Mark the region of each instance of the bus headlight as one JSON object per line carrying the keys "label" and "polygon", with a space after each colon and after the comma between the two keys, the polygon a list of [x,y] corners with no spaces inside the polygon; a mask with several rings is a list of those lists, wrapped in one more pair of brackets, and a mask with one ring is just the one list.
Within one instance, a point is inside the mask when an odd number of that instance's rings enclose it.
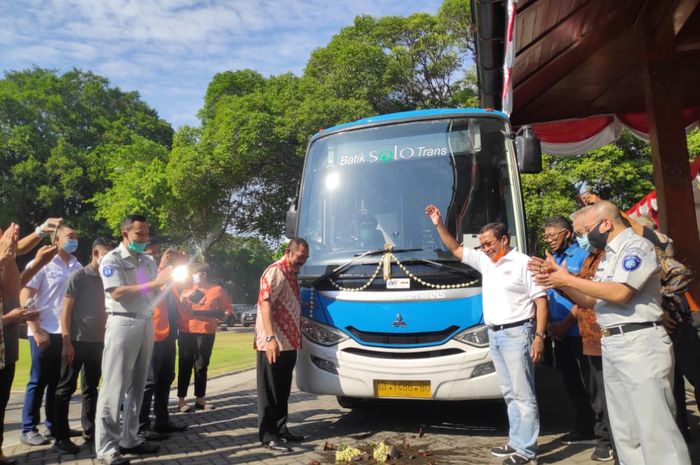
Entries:
{"label": "bus headlight", "polygon": [[339,343],[348,338],[345,334],[338,330],[329,326],[317,322],[305,317],[301,317],[301,326],[303,334],[312,341],[323,346],[331,346]]}
{"label": "bus headlight", "polygon": [[453,339],[466,344],[477,347],[487,347],[489,344],[488,330],[488,326],[484,325],[474,327],[470,328],[460,333],[453,337]]}

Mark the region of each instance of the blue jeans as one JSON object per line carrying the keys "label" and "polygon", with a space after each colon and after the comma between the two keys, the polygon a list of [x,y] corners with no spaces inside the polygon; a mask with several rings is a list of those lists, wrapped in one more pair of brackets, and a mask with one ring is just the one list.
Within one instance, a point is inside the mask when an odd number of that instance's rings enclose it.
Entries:
{"label": "blue jeans", "polygon": [[49,334],[51,344],[45,349],[40,349],[36,343],[33,336],[29,337],[31,360],[30,377],[26,390],[22,414],[22,432],[38,431],[38,426],[40,422],[40,410],[45,391],[46,391],[45,414],[45,425],[47,430],[52,433],[55,405],[55,393],[60,376],[62,345],[62,339],[61,334]]}
{"label": "blue jeans", "polygon": [[489,346],[502,394],[506,403],[509,423],[509,440],[508,445],[514,449],[520,454],[531,459],[536,457],[536,444],[539,431],[539,417],[538,406],[535,393],[534,374],[534,366],[530,354],[530,349],[534,335],[534,323],[530,322],[523,325],[498,331],[489,330]]}

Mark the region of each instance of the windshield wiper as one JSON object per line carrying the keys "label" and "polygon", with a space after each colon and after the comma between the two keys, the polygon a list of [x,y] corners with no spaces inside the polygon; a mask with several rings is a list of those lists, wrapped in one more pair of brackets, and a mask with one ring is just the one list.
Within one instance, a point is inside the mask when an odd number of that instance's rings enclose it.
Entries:
{"label": "windshield wiper", "polygon": [[440,269],[449,270],[466,276],[471,278],[479,276],[477,271],[473,269],[463,269],[452,266],[445,263],[437,262],[432,260],[421,258],[412,258],[405,261],[404,263],[409,262],[413,262],[424,263],[435,267]]}
{"label": "windshield wiper", "polygon": [[[312,282],[312,287],[314,287],[325,280],[344,271],[351,266],[357,261],[364,257],[383,254],[387,251],[383,248],[381,249],[369,250],[360,254],[359,254],[347,262],[327,272]],[[418,251],[423,250],[419,248],[414,248],[412,249],[394,249],[390,252],[396,253]]]}

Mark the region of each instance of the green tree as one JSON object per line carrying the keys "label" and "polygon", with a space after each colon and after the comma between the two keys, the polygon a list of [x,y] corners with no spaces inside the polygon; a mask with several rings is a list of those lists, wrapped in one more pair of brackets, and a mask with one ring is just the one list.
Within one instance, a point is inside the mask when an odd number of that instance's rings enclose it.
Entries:
{"label": "green tree", "polygon": [[255,237],[232,236],[226,233],[210,250],[209,260],[212,268],[211,274],[229,293],[235,303],[256,303],[258,294],[260,277],[269,264],[274,260],[272,250],[267,243]]}
{"label": "green tree", "polygon": [[[468,0],[446,0],[437,16],[420,13],[405,17],[392,16],[379,18],[364,16],[356,17],[353,25],[342,29],[327,46],[315,50],[306,66],[304,76],[316,80],[338,98],[365,99],[376,113],[435,107],[452,107],[475,102],[476,90],[472,71],[464,72],[465,65],[473,53],[472,35],[464,33],[471,30],[471,19]],[[464,73],[463,79],[454,79],[460,73]]]}
{"label": "green tree", "polygon": [[[107,166],[122,153],[118,148],[145,141],[159,145],[167,154],[172,138],[172,130],[169,124],[158,117],[156,112],[141,101],[137,92],[125,92],[109,86],[109,80],[86,71],[73,70],[60,75],[54,71],[39,68],[8,72],[0,82],[0,166],[2,181],[0,188],[0,225],[12,221],[19,222],[25,234],[47,216],[62,216],[76,225],[83,237],[92,237],[109,231],[99,220],[95,204],[90,201],[96,194],[108,189],[115,178]],[[81,250],[85,249],[89,241],[84,241]]]}
{"label": "green tree", "polygon": [[577,157],[568,157],[543,155],[543,172],[536,174],[522,176],[522,187],[526,213],[528,234],[531,250],[541,254],[544,249],[544,245],[540,238],[542,225],[545,219],[552,216],[561,215],[567,217],[577,209],[575,182],[586,181],[594,192],[618,205],[621,209],[626,210],[654,188],[649,145],[635,138],[628,132],[624,132],[618,141]]}

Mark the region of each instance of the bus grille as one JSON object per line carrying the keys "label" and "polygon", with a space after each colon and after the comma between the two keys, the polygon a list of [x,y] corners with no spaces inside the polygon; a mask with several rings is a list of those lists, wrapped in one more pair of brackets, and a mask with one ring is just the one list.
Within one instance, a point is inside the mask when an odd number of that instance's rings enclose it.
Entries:
{"label": "bus grille", "polygon": [[376,344],[401,345],[410,345],[432,343],[442,341],[450,337],[453,333],[459,329],[455,324],[443,330],[432,332],[410,333],[385,333],[361,331],[351,326],[346,328],[358,341]]}
{"label": "bus grille", "polygon": [[464,353],[461,349],[454,348],[428,351],[414,352],[380,352],[357,348],[345,348],[343,352],[366,357],[390,359],[418,359],[433,358],[454,355]]}

